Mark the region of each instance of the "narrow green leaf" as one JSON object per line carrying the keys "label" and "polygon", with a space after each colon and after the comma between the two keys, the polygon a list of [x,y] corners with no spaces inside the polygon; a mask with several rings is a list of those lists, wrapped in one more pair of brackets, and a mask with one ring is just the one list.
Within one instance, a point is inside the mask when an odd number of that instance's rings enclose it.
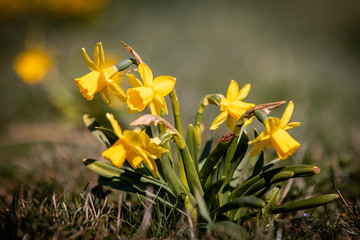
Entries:
{"label": "narrow green leaf", "polygon": [[221,207],[212,211],[211,214],[218,214],[225,213],[232,210],[245,207],[254,208],[262,208],[265,206],[265,202],[262,200],[256,197],[252,196],[241,196],[243,197],[236,198],[229,202],[225,204]]}
{"label": "narrow green leaf", "polygon": [[199,170],[198,159],[196,148],[196,142],[194,128],[192,124],[189,124],[187,131],[186,138],[186,144],[189,150],[189,152],[194,162],[197,173]]}
{"label": "narrow green leaf", "polygon": [[[218,237],[219,233],[221,233],[230,237],[230,239],[251,239],[250,236],[250,235],[245,228],[238,224],[230,221],[221,221],[223,222],[218,222],[211,226],[211,231],[218,233],[216,234]],[[220,239],[229,239],[224,237]]]}
{"label": "narrow green leaf", "polygon": [[221,138],[219,142],[215,148],[210,154],[203,165],[199,173],[199,177],[201,185],[204,186],[206,180],[210,175],[212,173],[213,169],[215,166],[226,152],[231,141],[235,135],[231,133],[230,133],[225,136]]}
{"label": "narrow green leaf", "polygon": [[111,130],[104,128],[102,128],[100,124],[96,121],[96,119],[87,114],[86,114],[84,115],[83,116],[83,121],[85,125],[91,132],[105,147],[109,148],[112,144],[116,142],[118,138]]}
{"label": "narrow green leaf", "polygon": [[142,187],[146,187],[146,184],[152,184],[156,189],[161,188],[168,192],[172,195],[174,195],[173,191],[171,190],[166,182],[139,174],[135,172],[130,171],[126,169],[118,168],[109,164],[97,160],[91,159],[84,159],[83,162],[86,167],[98,174],[104,177],[109,178],[118,178],[126,181],[131,184]]}
{"label": "narrow green leaf", "polygon": [[216,201],[216,196],[224,182],[226,178],[224,177],[226,176],[222,176],[205,191],[204,198],[207,206],[210,207],[212,206],[213,201]]}
{"label": "narrow green leaf", "polygon": [[325,205],[332,202],[336,200],[340,196],[337,194],[326,194],[328,195],[324,195],[307,199],[303,200],[301,200],[288,204],[284,206],[278,207],[273,210],[272,213],[283,213],[300,210],[318,207],[319,206]]}

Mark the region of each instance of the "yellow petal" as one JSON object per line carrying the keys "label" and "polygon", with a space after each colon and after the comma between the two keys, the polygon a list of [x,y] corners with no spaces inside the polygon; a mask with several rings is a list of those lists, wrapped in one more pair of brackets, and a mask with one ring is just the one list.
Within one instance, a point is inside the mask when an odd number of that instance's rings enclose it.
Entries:
{"label": "yellow petal", "polygon": [[284,128],[288,123],[292,115],[294,107],[294,105],[292,101],[290,101],[283,114],[281,118],[281,122],[279,126],[280,128]]}
{"label": "yellow petal", "polygon": [[155,94],[163,97],[169,94],[173,89],[175,85],[176,79],[176,78],[169,76],[159,76],[155,78],[153,82],[152,88]]}
{"label": "yellow petal", "polygon": [[246,98],[246,97],[248,94],[250,90],[251,86],[250,84],[246,84],[239,92],[237,96],[236,100],[241,100],[245,98]]}
{"label": "yellow petal", "polygon": [[287,130],[298,126],[302,123],[300,122],[292,122],[288,124],[284,127],[284,130]]}
{"label": "yellow petal", "polygon": [[230,116],[228,116],[226,120],[226,125],[230,131],[233,131],[236,125],[237,120],[235,119]]}
{"label": "yellow petal", "polygon": [[253,157],[259,154],[267,144],[267,142],[266,141],[262,141],[257,143],[256,143],[251,150],[249,157]]}
{"label": "yellow petal", "polygon": [[111,80],[109,80],[108,83],[108,85],[111,91],[120,101],[125,102],[126,102],[126,95],[125,93],[115,81]]}
{"label": "yellow petal", "polygon": [[229,115],[236,119],[237,120],[249,109],[255,106],[256,105],[251,103],[247,103],[240,101],[239,101],[236,100],[231,102],[229,107],[228,108]]}
{"label": "yellow petal", "polygon": [[98,72],[99,71],[105,68],[105,64],[104,53],[103,49],[102,44],[101,42],[98,42],[95,47],[94,51],[94,55],[95,63],[98,68]]}
{"label": "yellow petal", "polygon": [[132,147],[141,146],[142,142],[142,140],[139,134],[139,133],[129,130],[125,130],[123,133],[123,139]]}
{"label": "yellow petal", "polygon": [[271,144],[273,145],[278,155],[281,160],[285,160],[286,159],[294,153],[295,153],[300,146],[300,144],[288,134],[285,130],[281,129],[279,129],[279,130],[272,134],[271,138],[270,139]]}
{"label": "yellow petal", "polygon": [[122,166],[125,161],[126,157],[126,149],[123,145],[119,139],[118,141],[114,143],[111,147],[102,153],[103,157],[108,160],[115,166],[119,168]]}
{"label": "yellow petal", "polygon": [[94,99],[93,98],[95,93],[96,93],[106,86],[106,81],[103,74],[98,73],[100,72],[94,71],[93,71],[80,78],[75,79],[76,85],[79,89],[82,95],[88,100]]}
{"label": "yellow petal", "polygon": [[118,123],[119,122],[115,119],[113,114],[107,113],[106,116],[109,121],[110,122],[115,133],[119,138],[122,138],[123,136],[120,126]]}
{"label": "yellow petal", "polygon": [[[160,109],[165,113],[163,114],[168,114],[168,112],[166,102],[164,98],[165,97],[157,96],[159,95],[154,95],[153,102],[155,105],[156,109],[159,109],[158,113],[160,114]],[[160,116],[159,114],[158,116]]]}
{"label": "yellow petal", "polygon": [[127,103],[130,110],[134,111],[143,111],[146,106],[147,105],[152,101],[153,97],[153,93],[150,87],[137,87],[136,88],[132,88],[128,89],[127,94]]}
{"label": "yellow petal", "polygon": [[99,93],[102,99],[107,105],[111,106],[111,102],[109,90],[108,86],[105,86],[104,88],[99,91]]}
{"label": "yellow petal", "polygon": [[227,99],[231,102],[231,101],[236,100],[238,93],[239,87],[236,81],[232,80],[231,81],[231,82],[228,88],[226,98]]}
{"label": "yellow petal", "polygon": [[86,51],[83,47],[82,49],[82,53],[85,60],[86,64],[91,71],[97,71],[97,67],[93,61],[91,60]]}
{"label": "yellow petal", "polygon": [[143,159],[145,164],[147,167],[151,172],[154,177],[154,178],[158,178],[158,170],[155,160],[151,159],[148,158],[144,152],[140,149],[136,149],[139,155],[142,156]]}
{"label": "yellow petal", "polygon": [[251,145],[261,141],[268,141],[270,139],[270,135],[266,129],[265,131],[260,134],[253,140],[248,142],[248,145]]}
{"label": "yellow petal", "polygon": [[144,159],[140,156],[134,151],[132,151],[130,155],[127,158],[127,160],[134,169],[138,168],[142,162],[143,160]]}
{"label": "yellow petal", "polygon": [[131,74],[126,74],[128,81],[133,88],[137,87],[141,87],[143,86],[141,82],[135,75]]}
{"label": "yellow petal", "polygon": [[210,130],[214,130],[218,128],[227,118],[228,116],[228,112],[226,111],[224,111],[220,113],[214,120],[210,128]]}
{"label": "yellow petal", "polygon": [[264,124],[267,130],[271,133],[275,132],[279,129],[280,129],[279,127],[281,123],[281,120],[277,118],[273,117],[271,117],[267,118],[264,122]]}
{"label": "yellow petal", "polygon": [[156,106],[154,103],[155,102],[151,102],[148,106],[150,110],[150,112],[153,116],[154,115],[160,116],[161,114],[161,109],[157,107]]}
{"label": "yellow petal", "polygon": [[153,75],[151,70],[147,65],[147,64],[143,62],[141,63],[140,63],[138,67],[138,71],[143,81],[144,85],[144,86],[148,87],[152,86],[153,80]]}

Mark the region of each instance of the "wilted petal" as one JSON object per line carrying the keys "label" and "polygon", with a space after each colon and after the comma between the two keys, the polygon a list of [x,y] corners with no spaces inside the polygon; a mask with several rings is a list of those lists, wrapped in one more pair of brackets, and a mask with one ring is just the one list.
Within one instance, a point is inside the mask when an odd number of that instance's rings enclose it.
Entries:
{"label": "wilted petal", "polygon": [[159,76],[155,78],[153,82],[152,88],[155,94],[163,97],[169,94],[173,89],[175,85],[176,79],[176,78],[169,76]]}

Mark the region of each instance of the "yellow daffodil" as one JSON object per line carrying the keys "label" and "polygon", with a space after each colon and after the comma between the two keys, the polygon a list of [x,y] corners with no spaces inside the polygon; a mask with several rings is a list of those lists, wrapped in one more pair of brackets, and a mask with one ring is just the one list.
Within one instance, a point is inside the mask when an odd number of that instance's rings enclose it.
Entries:
{"label": "yellow daffodil", "polygon": [[125,102],[126,100],[126,96],[123,90],[121,89],[116,81],[111,79],[119,70],[115,65],[109,68],[105,68],[105,61],[103,48],[101,42],[100,42],[95,45],[94,53],[95,63],[90,59],[84,48],[82,50],[83,56],[85,60],[87,65],[91,71],[91,72],[84,76],[80,78],[75,79],[76,85],[79,89],[82,95],[88,100],[92,100],[95,94],[99,92],[104,102],[110,105],[111,103],[109,92],[111,91],[119,100]]}
{"label": "yellow daffodil", "polygon": [[296,122],[288,123],[290,119],[293,112],[294,106],[293,102],[290,101],[281,119],[270,117],[265,120],[264,124],[267,129],[256,138],[248,143],[250,144],[248,145],[255,144],[250,154],[250,157],[254,156],[261,152],[265,146],[269,147],[274,146],[279,158],[282,160],[286,159],[294,153],[296,152],[300,145],[300,144],[287,133],[286,130],[299,126],[302,123]]}
{"label": "yellow daffodil", "polygon": [[153,75],[151,69],[144,63],[140,63],[138,67],[138,71],[142,80],[144,84],[133,74],[127,74],[128,80],[132,88],[127,90],[127,95],[128,113],[132,113],[139,112],[143,111],[146,106],[148,106],[151,112],[151,114],[159,116],[162,110],[166,114],[168,113],[166,103],[164,97],[170,93],[173,90],[176,80],[174,77],[168,76],[159,76],[153,79]]}
{"label": "yellow daffodil", "polygon": [[136,169],[143,161],[156,179],[158,176],[158,170],[154,159],[160,158],[166,150],[160,146],[155,143],[153,143],[145,132],[139,133],[134,131],[128,130],[122,132],[120,127],[113,115],[108,113],[106,116],[109,120],[112,126],[115,133],[119,138],[110,148],[103,152],[103,157],[111,162],[115,166],[119,168],[123,165],[126,159],[130,163],[132,167]]}
{"label": "yellow daffodil", "polygon": [[[220,109],[221,113],[216,117],[209,129],[213,130],[217,129],[226,119],[226,125],[231,131],[235,128],[236,122],[247,110],[255,106],[255,104],[250,103],[246,103],[240,100],[245,98],[250,90],[250,84],[246,84],[239,92],[239,87],[236,81],[232,80],[228,88],[226,98],[222,98],[220,102]],[[244,125],[248,125],[251,121],[251,120],[246,121]]]}
{"label": "yellow daffodil", "polygon": [[15,60],[13,65],[15,71],[22,80],[26,83],[30,85],[34,85],[40,82],[44,77],[48,71],[51,64],[51,60],[46,52],[40,49],[30,49],[32,50],[27,50],[18,55]]}

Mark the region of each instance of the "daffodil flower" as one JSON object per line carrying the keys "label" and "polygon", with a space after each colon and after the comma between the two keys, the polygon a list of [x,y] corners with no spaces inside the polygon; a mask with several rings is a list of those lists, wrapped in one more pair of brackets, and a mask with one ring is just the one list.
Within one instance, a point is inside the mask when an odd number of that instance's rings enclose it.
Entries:
{"label": "daffodil flower", "polygon": [[[240,100],[245,98],[250,90],[250,84],[246,84],[239,92],[239,87],[236,81],[232,80],[228,88],[226,98],[222,98],[220,101],[220,109],[221,113],[216,117],[211,126],[209,130],[216,130],[225,120],[227,126],[231,131],[235,128],[236,122],[247,110],[255,106],[255,104],[250,103],[246,103]],[[243,125],[247,125],[251,123],[252,119],[248,119]]]}
{"label": "daffodil flower", "polygon": [[49,69],[51,64],[51,60],[47,52],[41,49],[33,49],[24,51],[16,57],[14,63],[14,67],[15,71],[22,80],[26,83],[30,85],[34,85],[42,81]]}
{"label": "daffodil flower", "polygon": [[119,70],[115,65],[109,68],[105,68],[105,61],[103,48],[101,42],[98,42],[95,47],[94,51],[94,55],[95,63],[90,59],[84,48],[82,50],[83,56],[87,65],[91,72],[80,78],[75,78],[76,85],[79,89],[83,97],[84,97],[88,100],[92,100],[95,94],[99,92],[102,98],[106,104],[111,105],[111,102],[109,93],[110,91],[121,101],[126,102],[126,96],[123,90],[121,89],[116,81],[111,79]]}
{"label": "daffodil flower", "polygon": [[255,144],[251,151],[250,156],[251,157],[255,156],[262,151],[262,150],[266,145],[269,149],[273,145],[279,157],[282,161],[286,159],[294,153],[296,152],[300,145],[300,144],[287,133],[286,130],[299,126],[302,123],[296,122],[288,123],[290,119],[293,112],[294,106],[293,102],[290,101],[281,119],[270,117],[265,120],[264,123],[266,130],[260,134],[257,138],[249,142],[249,145]]}
{"label": "daffodil flower", "polygon": [[173,89],[176,81],[176,78],[169,76],[159,76],[153,79],[153,75],[151,69],[143,62],[138,65],[138,71],[142,80],[143,80],[143,85],[141,82],[135,75],[131,74],[127,74],[128,80],[132,88],[127,90],[127,95],[128,113],[132,113],[139,112],[143,111],[146,106],[148,106],[151,112],[151,114],[159,116],[162,110],[166,115],[168,112],[166,104],[164,97],[170,93]]}
{"label": "daffodil flower", "polygon": [[124,164],[126,159],[135,170],[144,160],[145,164],[151,172],[156,179],[158,176],[158,170],[154,159],[160,158],[166,150],[157,144],[151,141],[147,134],[144,131],[140,133],[134,131],[128,130],[122,131],[117,121],[111,113],[106,115],[110,122],[116,135],[120,138],[108,149],[102,153],[103,157],[111,162],[115,166],[119,168]]}

